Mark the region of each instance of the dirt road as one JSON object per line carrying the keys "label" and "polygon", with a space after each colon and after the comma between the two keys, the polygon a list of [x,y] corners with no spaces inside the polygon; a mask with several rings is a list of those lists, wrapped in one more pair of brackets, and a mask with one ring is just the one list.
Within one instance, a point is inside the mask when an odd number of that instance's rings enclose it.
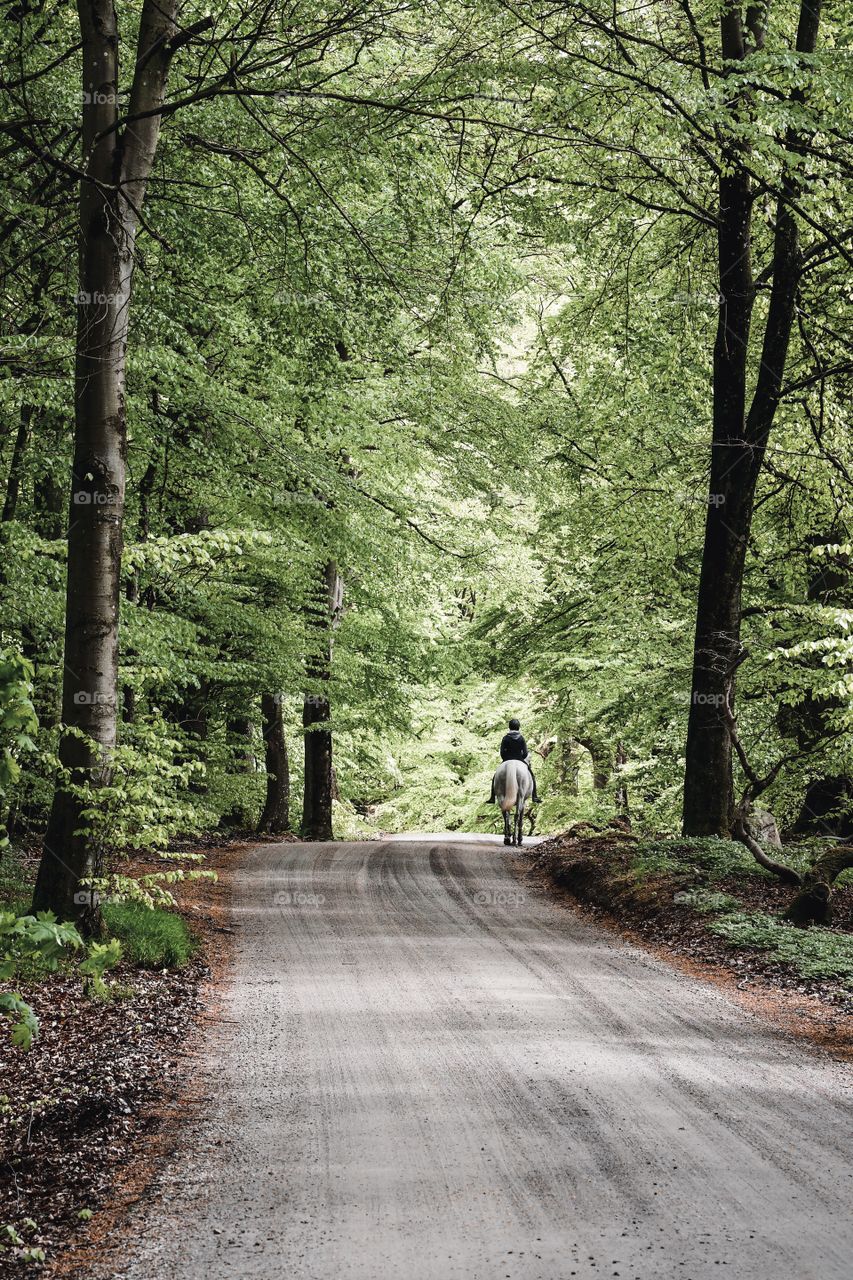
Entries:
{"label": "dirt road", "polygon": [[310,1280],[552,1280],[618,1277],[645,1280],[848,1280],[853,1272],[853,1110],[846,1072],[751,1019],[719,994],[595,929],[512,875],[503,846],[435,837],[382,843],[262,846],[251,854],[236,888],[237,963],[229,998],[230,1017],[214,1037],[214,1084],[206,1117],[189,1124],[184,1150],[161,1178],[162,1201],[147,1208],[129,1235],[130,1259],[118,1274],[137,1280],[221,1280],[225,1277]]}

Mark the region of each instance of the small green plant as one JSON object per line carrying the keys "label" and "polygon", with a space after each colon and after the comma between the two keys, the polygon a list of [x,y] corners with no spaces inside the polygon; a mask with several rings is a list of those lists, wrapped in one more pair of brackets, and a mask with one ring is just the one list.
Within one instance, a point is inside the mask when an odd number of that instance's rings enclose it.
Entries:
{"label": "small green plant", "polygon": [[724,938],[732,947],[753,948],[769,952],[777,959],[789,965],[804,977],[817,978],[840,978],[853,987],[853,936],[818,927],[803,930],[760,912],[731,912],[711,922],[708,927],[714,933]]}
{"label": "small green plant", "polygon": [[[192,781],[204,776],[204,766],[198,761],[182,759],[183,744],[158,713],[152,713],[148,718],[135,721],[127,739],[110,753],[110,777],[108,783],[73,783],[67,771],[62,772],[65,783],[81,804],[81,822],[91,839],[110,857],[129,852],[161,851],[167,848],[175,833],[192,831],[198,828],[198,816],[185,794]],[[81,731],[68,728],[67,733],[82,737]]]}
{"label": "small green plant", "polygon": [[104,920],[111,934],[121,941],[124,953],[131,962],[145,968],[163,968],[178,967],[186,963],[194,949],[194,942],[183,919],[175,913],[134,902],[106,904],[103,909]]}
{"label": "small green plant", "polygon": [[111,993],[104,980],[103,975],[106,970],[115,966],[122,957],[122,947],[119,939],[113,938],[106,943],[91,943],[87,959],[80,966],[80,972],[87,980],[86,987],[87,993],[100,999],[108,999]]}
{"label": "small green plant", "polygon": [[696,911],[702,914],[711,914],[736,911],[740,904],[732,895],[705,889],[695,889],[674,894],[674,900],[677,904],[689,906]]}
{"label": "small green plant", "polygon": [[[35,961],[48,972],[55,972],[61,962],[85,946],[74,924],[58,922],[51,912],[22,916],[0,911],[0,981],[9,982],[17,975],[21,966]],[[17,991],[0,993],[0,1014],[12,1022],[11,1039],[14,1045],[28,1050],[38,1032],[38,1019],[30,1006]],[[102,975],[121,957],[121,946],[117,944],[93,944],[79,969],[93,994],[104,996],[108,994]]]}
{"label": "small green plant", "polygon": [[27,1217],[21,1221],[17,1228],[12,1224],[0,1224],[0,1254],[11,1252],[18,1261],[28,1263],[45,1261],[46,1255],[44,1250],[36,1245],[27,1243],[25,1236],[34,1234],[38,1230],[37,1223],[31,1218]]}

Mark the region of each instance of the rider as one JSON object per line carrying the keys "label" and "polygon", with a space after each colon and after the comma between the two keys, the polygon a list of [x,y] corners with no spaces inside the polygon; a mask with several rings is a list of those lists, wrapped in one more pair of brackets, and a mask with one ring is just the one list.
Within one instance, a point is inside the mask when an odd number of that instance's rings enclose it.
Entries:
{"label": "rider", "polygon": [[[520,731],[520,723],[518,719],[514,718],[509,721],[508,731],[504,736],[500,745],[500,754],[503,761],[514,759],[524,761],[527,765],[533,781],[533,803],[541,803],[536,787],[536,782],[530,762],[529,752],[524,738]],[[493,776],[491,792],[489,803],[495,803],[494,776]]]}

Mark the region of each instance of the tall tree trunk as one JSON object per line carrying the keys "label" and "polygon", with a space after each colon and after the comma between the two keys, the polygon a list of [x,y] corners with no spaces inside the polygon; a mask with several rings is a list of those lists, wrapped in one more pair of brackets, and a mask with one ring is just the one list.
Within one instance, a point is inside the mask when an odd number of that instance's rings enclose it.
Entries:
{"label": "tall tree trunk", "polygon": [[327,689],[331,668],[333,632],[341,608],[341,581],[334,561],[324,565],[318,596],[310,611],[311,627],[315,642],[307,667],[307,674],[311,691],[305,696],[303,706],[304,747],[305,757],[302,833],[306,840],[333,840],[332,805],[334,787],[332,734],[329,724],[331,715]]}
{"label": "tall tree trunk", "polygon": [[24,461],[31,435],[34,407],[28,403],[23,403],[20,410],[19,422],[9,470],[1,521],[8,522],[15,519],[20,491],[20,483],[23,472]]}
{"label": "tall tree trunk", "polygon": [[624,744],[620,741],[617,745],[615,762],[617,778],[617,784],[615,794],[616,811],[619,816],[629,817],[629,807],[628,790],[623,771],[628,759]]}
{"label": "tall tree trunk", "polygon": [[168,68],[174,49],[176,0],[144,0],[129,110],[132,120],[124,130],[118,128],[118,71],[119,37],[113,0],[79,0],[83,77],[83,160],[86,176],[81,183],[79,210],[79,278],[75,383],[75,439],[69,524],[62,718],[67,729],[60,742],[60,760],[73,786],[57,785],[34,894],[35,909],[52,909],[60,918],[75,919],[92,931],[99,927],[98,911],[80,885],[101,873],[101,853],[82,828],[81,805],[72,788],[84,782],[98,786],[108,782],[117,729],[119,600],[126,465],[125,370],[136,231],[157,146]]}
{"label": "tall tree trunk", "polygon": [[265,803],[258,825],[258,831],[273,834],[282,834],[290,830],[290,778],[288,752],[284,730],[281,696],[265,693],[261,698],[267,782]]}
{"label": "tall tree trunk", "polygon": [[579,763],[576,752],[576,745],[574,740],[570,738],[560,739],[558,747],[557,777],[563,793],[572,796],[577,796],[579,792]]}
{"label": "tall tree trunk", "polygon": [[233,756],[235,771],[239,773],[252,773],[255,769],[255,758],[252,748],[252,722],[247,716],[237,716],[230,718],[227,722],[227,733]]}
{"label": "tall tree trunk", "polygon": [[[779,399],[793,320],[800,264],[797,224],[789,203],[797,190],[797,179],[789,168],[784,172],[776,208],[773,254],[773,279],[754,392],[747,413],[747,369],[755,290],[751,268],[753,190],[745,169],[741,142],[728,140],[722,148],[723,165],[719,181],[718,246],[720,307],[714,351],[712,452],[705,535],[697,605],[691,698],[688,721],[683,811],[684,835],[729,835],[734,819],[732,748],[726,710],[734,707],[734,673],[741,654],[741,600],[745,559],[753,515],[756,487]],[[733,5],[721,14],[722,54],[732,68],[748,53],[739,10]],[[815,49],[821,0],[802,0],[796,49],[807,54]],[[800,136],[790,129],[784,140],[790,153],[803,145]],[[753,38],[760,44],[763,35],[753,30]]]}
{"label": "tall tree trunk", "polygon": [[612,773],[612,759],[609,747],[603,740],[595,736],[577,737],[577,742],[589,752],[592,761],[593,773],[593,786],[595,790],[603,790],[607,788]]}

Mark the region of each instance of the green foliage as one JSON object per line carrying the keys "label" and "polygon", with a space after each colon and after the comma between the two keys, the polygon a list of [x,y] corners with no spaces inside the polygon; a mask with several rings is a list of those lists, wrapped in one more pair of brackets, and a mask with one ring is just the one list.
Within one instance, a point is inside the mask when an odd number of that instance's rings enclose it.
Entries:
{"label": "green foliage", "polygon": [[38,1020],[31,1008],[18,993],[12,992],[0,993],[0,1013],[12,1021],[11,1036],[11,1043],[21,1048],[28,1049],[38,1032]]}
{"label": "green foliage", "polygon": [[[50,912],[22,916],[6,911],[0,911],[0,982],[10,982],[20,971],[35,972],[55,972],[63,961],[85,948],[77,928],[69,922],[58,922]],[[0,993],[0,1013],[12,1021],[11,1041],[15,1045],[27,1050],[38,1033],[38,1020],[30,1006],[17,991]],[[107,944],[91,943],[78,971],[87,981],[88,989],[95,995],[106,999],[108,990],[103,980],[103,973],[121,959],[121,945],[114,941]]]}
{"label": "green foliage", "polygon": [[34,1235],[38,1230],[38,1225],[31,1217],[25,1217],[16,1224],[0,1224],[0,1257],[3,1253],[10,1252],[17,1261],[25,1264],[32,1263],[38,1264],[44,1262],[46,1258],[46,1253],[41,1247],[27,1242],[26,1237]]}
{"label": "green foliage", "polygon": [[[741,733],[759,773],[792,752],[766,800],[783,822],[795,821],[811,781],[853,775],[850,540],[849,311],[843,247],[850,222],[848,104],[849,23],[841,10],[824,14],[825,37],[809,59],[792,53],[793,8],[775,8],[763,41],[734,73],[718,56],[719,6],[699,4],[688,24],[678,5],[612,7],[602,1],[559,5],[330,8],[274,5],[259,29],[250,5],[178,52],[169,94],[201,96],[190,109],[167,113],[140,234],[128,362],[128,478],[121,611],[121,724],[104,785],[81,788],[86,828],[108,864],[96,888],[163,903],[180,866],[133,888],[117,860],[127,852],[168,853],[182,835],[256,823],[265,790],[259,695],[285,691],[294,817],[301,797],[301,700],[310,691],[312,590],[319,566],[334,558],[346,589],[328,688],[333,706],[340,833],[432,827],[495,831],[496,813],[484,806],[503,720],[514,710],[541,749],[539,830],[612,816],[619,785],[639,831],[677,830],[708,455],[711,355],[720,302],[715,259],[717,139],[738,137],[761,192],[774,192],[788,166],[806,179],[797,200],[804,250],[797,319],[770,461],[761,479],[744,589],[746,661],[737,673]],[[73,11],[62,9],[46,27],[36,7],[0,35],[2,60],[26,78],[26,104],[10,81],[0,92],[17,134],[9,141],[3,343],[1,476],[11,480],[16,425],[32,412],[13,519],[3,521],[0,792],[19,831],[43,828],[54,779],[62,663],[65,521],[72,441],[76,237],[64,161],[50,168],[52,129],[73,151],[80,132],[80,60]],[[772,200],[755,199],[755,273],[764,307],[775,228]],[[693,849],[686,861],[706,877],[756,870],[742,853]],[[220,64],[262,81],[217,93]],[[123,67],[133,67],[131,12],[118,23]],[[792,126],[815,145],[786,146]]]}
{"label": "green foliage", "polygon": [[730,912],[711,922],[708,927],[734,947],[753,948],[767,952],[805,977],[816,978],[840,978],[845,980],[846,985],[853,986],[853,937],[820,927],[803,930],[760,912]]}
{"label": "green foliage", "polygon": [[119,852],[166,849],[177,832],[189,833],[196,829],[195,809],[183,800],[183,794],[195,778],[204,775],[204,765],[196,760],[180,760],[183,744],[168,729],[161,716],[155,713],[147,719],[134,722],[125,742],[111,753],[108,779],[97,786],[93,783],[75,784],[66,778],[66,784],[82,803],[81,815],[83,827],[89,832],[94,843],[109,857]]}
{"label": "green foliage", "polygon": [[690,906],[702,915],[736,911],[740,904],[736,898],[729,894],[702,889],[679,892],[674,895],[674,900],[677,904]]}
{"label": "green foliage", "polygon": [[[12,912],[0,911],[0,982],[8,982],[12,980],[20,966],[36,961],[45,970],[54,971],[65,956],[84,946],[76,927],[67,923],[59,923],[51,913],[40,913],[36,916],[17,916]],[[28,1049],[38,1031],[38,1020],[30,1007],[17,992],[0,993],[0,1012],[12,1021],[11,1039],[14,1045]]]}
{"label": "green foliage", "polygon": [[[5,799],[20,777],[19,752],[35,749],[33,737],[39,726],[32,700],[33,690],[33,665],[15,649],[0,648],[0,814]],[[0,856],[9,843],[4,826],[0,821]]]}
{"label": "green foliage", "polygon": [[93,942],[89,948],[87,958],[79,965],[79,972],[87,981],[87,989],[89,993],[101,999],[109,999],[109,991],[103,976],[106,971],[118,964],[122,957],[122,945],[118,939],[114,938],[105,943]]}
{"label": "green foliage", "polygon": [[[498,831],[499,822],[496,808],[487,804],[492,775],[500,760],[498,749],[509,716],[521,715],[527,726],[528,712],[535,701],[529,689],[510,682],[468,678],[457,679],[452,685],[433,687],[413,702],[411,722],[383,745],[385,756],[380,768],[374,765],[374,776],[385,777],[391,795],[371,810],[371,822],[384,831],[393,832],[409,830]],[[533,723],[530,711],[531,744]]]}
{"label": "green foliage", "polygon": [[637,845],[631,868],[640,876],[664,872],[674,872],[689,876],[702,884],[711,884],[730,875],[767,875],[742,843],[713,837],[699,838],[682,838],[667,840],[641,840]]}
{"label": "green foliage", "polygon": [[144,968],[158,969],[178,967],[186,963],[192,954],[195,944],[183,919],[172,912],[135,903],[113,904],[103,906],[103,913],[106,925],[113,937],[112,946],[120,942],[122,951],[130,962]]}

